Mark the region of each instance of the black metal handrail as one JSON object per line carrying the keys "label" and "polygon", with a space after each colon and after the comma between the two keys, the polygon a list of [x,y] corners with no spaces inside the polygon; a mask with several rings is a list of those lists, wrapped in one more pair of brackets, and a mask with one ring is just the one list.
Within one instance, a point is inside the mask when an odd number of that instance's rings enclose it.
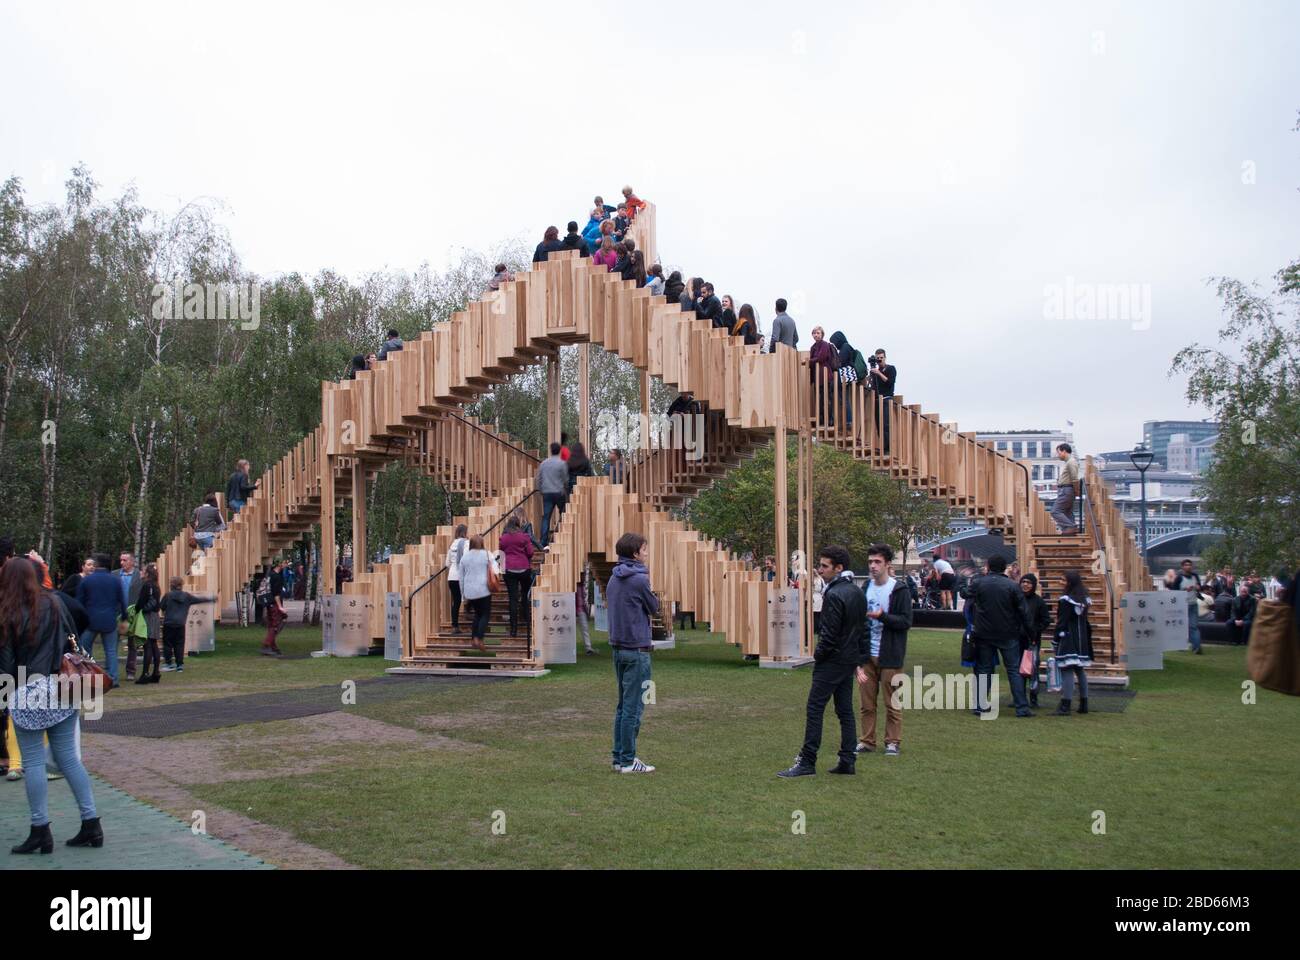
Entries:
{"label": "black metal handrail", "polygon": [[[449,566],[445,566],[431,575],[413,590],[408,597],[407,606],[408,642],[408,656],[414,657],[413,622],[412,610],[415,596],[449,570]],[[541,495],[539,490],[533,490],[518,502],[506,510],[498,521],[484,531],[480,535],[485,537],[508,520],[513,513],[535,496]],[[531,641],[531,615],[528,619],[529,638]]]}
{"label": "black metal handrail", "polygon": [[521,447],[516,447],[499,435],[449,410],[447,415],[460,421],[470,427],[484,434],[490,438],[538,464],[542,462],[540,458],[536,457]]}

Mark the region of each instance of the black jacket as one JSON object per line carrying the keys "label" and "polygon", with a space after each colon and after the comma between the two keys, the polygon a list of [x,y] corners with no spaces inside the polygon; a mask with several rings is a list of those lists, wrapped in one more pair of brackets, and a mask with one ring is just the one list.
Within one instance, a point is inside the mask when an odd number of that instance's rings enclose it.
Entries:
{"label": "black jacket", "polygon": [[569,249],[561,240],[557,239],[553,241],[543,241],[537,245],[532,261],[533,263],[544,262],[548,259],[549,253]]}
{"label": "black jacket", "polygon": [[18,667],[25,667],[28,672],[48,675],[57,674],[63,653],[67,651],[67,636],[61,624],[60,603],[71,613],[71,604],[66,604],[69,598],[59,592],[42,590],[38,608],[38,620],[32,643],[27,645],[24,628],[18,636],[8,635],[2,638],[3,646],[0,646],[0,675],[16,678]]}
{"label": "black jacket", "polygon": [[251,496],[255,488],[248,476],[241,471],[235,471],[228,482],[226,494],[227,503],[238,500],[246,502]]}
{"label": "black jacket", "polygon": [[[905,578],[895,577],[895,587],[891,592],[888,610],[881,619],[882,631],[879,659],[881,669],[901,669],[904,665],[908,632],[913,624],[912,597]],[[864,647],[868,660],[870,653],[870,620],[866,620],[866,584],[862,589],[864,607],[863,614],[865,623],[864,634]]]}
{"label": "black jacket", "polygon": [[675,280],[670,278],[665,282],[664,295],[668,303],[676,302],[680,303],[681,296],[685,288],[683,282],[679,279]]}
{"label": "black jacket", "polygon": [[990,573],[974,578],[961,592],[961,596],[975,602],[973,638],[1000,647],[1017,646],[1025,632],[1031,628],[1024,596],[1018,584],[1001,574]]}
{"label": "black jacket", "polygon": [[1026,643],[1037,646],[1041,643],[1042,634],[1051,627],[1051,615],[1046,601],[1035,591],[1034,593],[1024,595],[1028,622],[1024,637]]}
{"label": "black jacket", "polygon": [[721,301],[715,294],[697,301],[695,308],[696,318],[707,320],[716,325],[717,320],[721,317],[722,311]]}
{"label": "black jacket", "polygon": [[858,665],[866,662],[869,648],[864,641],[864,631],[866,608],[865,596],[850,578],[840,577],[825,588],[819,623],[818,640],[814,652],[814,659],[817,664],[830,663],[842,665]]}
{"label": "black jacket", "polygon": [[1246,622],[1252,622],[1257,606],[1257,598],[1248,594],[1244,596],[1239,595],[1233,598],[1230,619],[1234,621],[1239,620]]}
{"label": "black jacket", "polygon": [[573,249],[579,251],[581,257],[585,258],[589,256],[588,248],[586,243],[579,233],[569,233],[560,241],[564,249]]}

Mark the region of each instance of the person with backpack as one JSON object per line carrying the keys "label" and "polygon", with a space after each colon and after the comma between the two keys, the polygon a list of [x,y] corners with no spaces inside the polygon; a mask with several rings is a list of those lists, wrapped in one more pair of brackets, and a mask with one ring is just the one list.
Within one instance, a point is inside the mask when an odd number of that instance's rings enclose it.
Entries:
{"label": "person with backpack", "polygon": [[866,380],[868,365],[861,353],[850,344],[842,331],[837,331],[830,336],[830,344],[836,349],[838,357],[837,370],[844,404],[846,426],[852,426],[852,390],[853,384]]}
{"label": "person with backpack", "polygon": [[462,523],[456,526],[453,539],[446,556],[446,565],[448,569],[448,588],[451,599],[451,611],[452,635],[460,635],[459,616],[462,599],[460,579],[460,562],[468,548],[467,525]]}

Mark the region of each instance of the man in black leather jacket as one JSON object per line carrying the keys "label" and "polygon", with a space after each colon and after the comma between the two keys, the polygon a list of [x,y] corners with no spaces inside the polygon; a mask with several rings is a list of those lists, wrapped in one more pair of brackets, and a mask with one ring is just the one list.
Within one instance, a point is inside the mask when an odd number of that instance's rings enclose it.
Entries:
{"label": "man in black leather jacket", "polygon": [[[1005,576],[1006,560],[997,554],[988,559],[988,572],[970,582],[961,592],[968,602],[974,601],[975,609],[972,636],[976,643],[977,655],[976,676],[991,676],[996,670],[999,654],[1002,659],[1012,693],[1017,717],[1033,717],[1026,697],[1024,680],[1019,673],[1020,646],[1023,635],[1032,629],[1023,594],[1019,585]],[[981,691],[978,707],[982,713],[990,710]]]}
{"label": "man in black leather jacket", "polygon": [[828,546],[820,552],[817,573],[826,583],[819,620],[818,641],[814,651],[815,663],[807,702],[805,741],[792,766],[777,775],[788,778],[815,774],[815,763],[821,740],[824,711],[828,701],[833,697],[841,729],[841,741],[838,764],[829,772],[837,774],[854,774],[856,730],[853,706],[853,691],[856,669],[868,659],[864,636],[866,606],[864,594],[855,584],[848,554],[844,547]]}

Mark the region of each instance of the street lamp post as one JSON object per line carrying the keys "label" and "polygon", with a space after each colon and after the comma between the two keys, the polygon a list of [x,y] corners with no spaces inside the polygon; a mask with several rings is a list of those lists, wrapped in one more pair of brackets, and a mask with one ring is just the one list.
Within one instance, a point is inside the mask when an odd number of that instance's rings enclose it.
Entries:
{"label": "street lamp post", "polygon": [[1140,475],[1141,495],[1141,551],[1144,562],[1147,558],[1147,514],[1145,473],[1152,463],[1153,455],[1141,442],[1129,455],[1133,465],[1138,471]]}

